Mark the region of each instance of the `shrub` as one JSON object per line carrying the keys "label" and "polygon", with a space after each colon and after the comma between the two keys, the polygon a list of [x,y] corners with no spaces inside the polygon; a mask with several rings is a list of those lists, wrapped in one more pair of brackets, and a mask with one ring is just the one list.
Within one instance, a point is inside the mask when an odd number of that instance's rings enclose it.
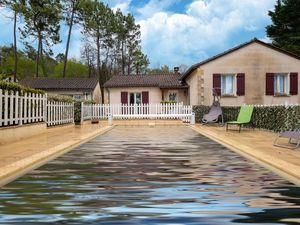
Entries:
{"label": "shrub", "polygon": [[176,104],[178,102],[174,101],[169,101],[166,100],[162,101],[159,103],[164,104]]}
{"label": "shrub", "polygon": [[29,88],[15,83],[4,81],[0,81],[0,89],[9,91],[10,92],[16,92],[18,91],[22,96],[25,93],[30,93],[41,94],[45,94],[45,91],[40,90],[36,89]]}

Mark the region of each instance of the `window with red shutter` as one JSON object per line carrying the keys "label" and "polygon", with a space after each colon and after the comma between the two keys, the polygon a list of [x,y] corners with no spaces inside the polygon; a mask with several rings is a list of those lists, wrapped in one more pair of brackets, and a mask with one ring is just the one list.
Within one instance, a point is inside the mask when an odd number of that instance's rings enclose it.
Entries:
{"label": "window with red shutter", "polygon": [[237,95],[240,96],[244,96],[245,94],[245,74],[243,73],[238,73],[237,76]]}
{"label": "window with red shutter", "polygon": [[297,95],[298,93],[298,73],[290,73],[290,95]]}
{"label": "window with red shutter", "polygon": [[128,104],[128,92],[121,92],[121,104]]}
{"label": "window with red shutter", "polygon": [[146,92],[142,92],[142,104],[148,104],[149,102],[149,92],[148,91]]}
{"label": "window with red shutter", "polygon": [[213,74],[213,87],[216,91],[218,95],[221,95],[221,75],[219,74]]}
{"label": "window with red shutter", "polygon": [[274,73],[267,73],[266,76],[266,95],[274,95]]}

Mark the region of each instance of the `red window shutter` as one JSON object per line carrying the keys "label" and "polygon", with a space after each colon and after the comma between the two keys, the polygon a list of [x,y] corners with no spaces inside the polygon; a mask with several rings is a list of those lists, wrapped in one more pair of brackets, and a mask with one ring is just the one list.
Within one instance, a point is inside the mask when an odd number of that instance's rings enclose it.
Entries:
{"label": "red window shutter", "polygon": [[142,92],[142,104],[148,104],[149,102],[149,92]]}
{"label": "red window shutter", "polygon": [[121,92],[121,104],[128,104],[128,92]]}
{"label": "red window shutter", "polygon": [[266,76],[266,95],[274,95],[274,73],[267,73]]}
{"label": "red window shutter", "polygon": [[221,95],[221,75],[219,74],[213,74],[213,88],[216,90],[217,94],[217,95]]}
{"label": "red window shutter", "polygon": [[298,93],[298,73],[290,73],[290,95],[297,95]]}
{"label": "red window shutter", "polygon": [[244,73],[241,73],[237,74],[237,95],[240,96],[244,96],[245,94],[245,75]]}

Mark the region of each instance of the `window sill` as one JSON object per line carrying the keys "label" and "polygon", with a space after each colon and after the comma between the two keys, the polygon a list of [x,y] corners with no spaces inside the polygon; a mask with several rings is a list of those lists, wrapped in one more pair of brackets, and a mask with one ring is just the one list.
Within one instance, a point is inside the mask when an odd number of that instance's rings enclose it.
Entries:
{"label": "window sill", "polygon": [[235,95],[234,95],[225,94],[220,96],[223,98],[237,98],[237,96]]}
{"label": "window sill", "polygon": [[291,95],[284,93],[276,93],[275,92],[274,97],[290,97]]}

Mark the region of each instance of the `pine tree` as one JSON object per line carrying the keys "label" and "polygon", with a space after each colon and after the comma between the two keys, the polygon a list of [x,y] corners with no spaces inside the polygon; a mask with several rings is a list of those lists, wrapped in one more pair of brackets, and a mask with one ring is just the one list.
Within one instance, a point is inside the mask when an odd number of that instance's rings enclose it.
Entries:
{"label": "pine tree", "polygon": [[21,29],[21,33],[24,39],[28,37],[32,37],[38,41],[36,58],[36,77],[40,76],[39,75],[39,65],[41,60],[44,76],[46,72],[46,69],[43,60],[43,53],[51,55],[53,54],[51,49],[52,45],[56,44],[60,42],[59,29],[60,31],[60,25],[59,23],[61,18],[60,13],[61,9],[60,0],[28,0],[27,4],[23,11],[24,18],[25,22],[25,26]]}
{"label": "pine tree", "polygon": [[272,41],[274,45],[296,54],[300,55],[300,0],[277,0],[274,11],[269,11],[269,15],[271,18],[273,24],[266,27],[267,35]]}
{"label": "pine tree", "polygon": [[80,3],[84,1],[80,0],[66,0],[64,1],[63,2],[63,12],[66,23],[69,27],[68,35],[67,39],[64,62],[63,72],[62,76],[65,77],[66,75],[66,69],[67,65],[69,48],[71,37],[72,29],[74,24],[78,24],[80,20]]}
{"label": "pine tree", "polygon": [[18,65],[17,67],[18,62],[18,58],[17,39],[17,25],[18,15],[21,14],[22,8],[23,8],[25,4],[25,0],[4,0],[0,2],[1,5],[4,5],[12,10],[14,15],[13,20],[14,25],[13,28],[13,35],[14,61],[14,68],[13,70],[14,82],[16,82],[17,76],[17,71]]}

